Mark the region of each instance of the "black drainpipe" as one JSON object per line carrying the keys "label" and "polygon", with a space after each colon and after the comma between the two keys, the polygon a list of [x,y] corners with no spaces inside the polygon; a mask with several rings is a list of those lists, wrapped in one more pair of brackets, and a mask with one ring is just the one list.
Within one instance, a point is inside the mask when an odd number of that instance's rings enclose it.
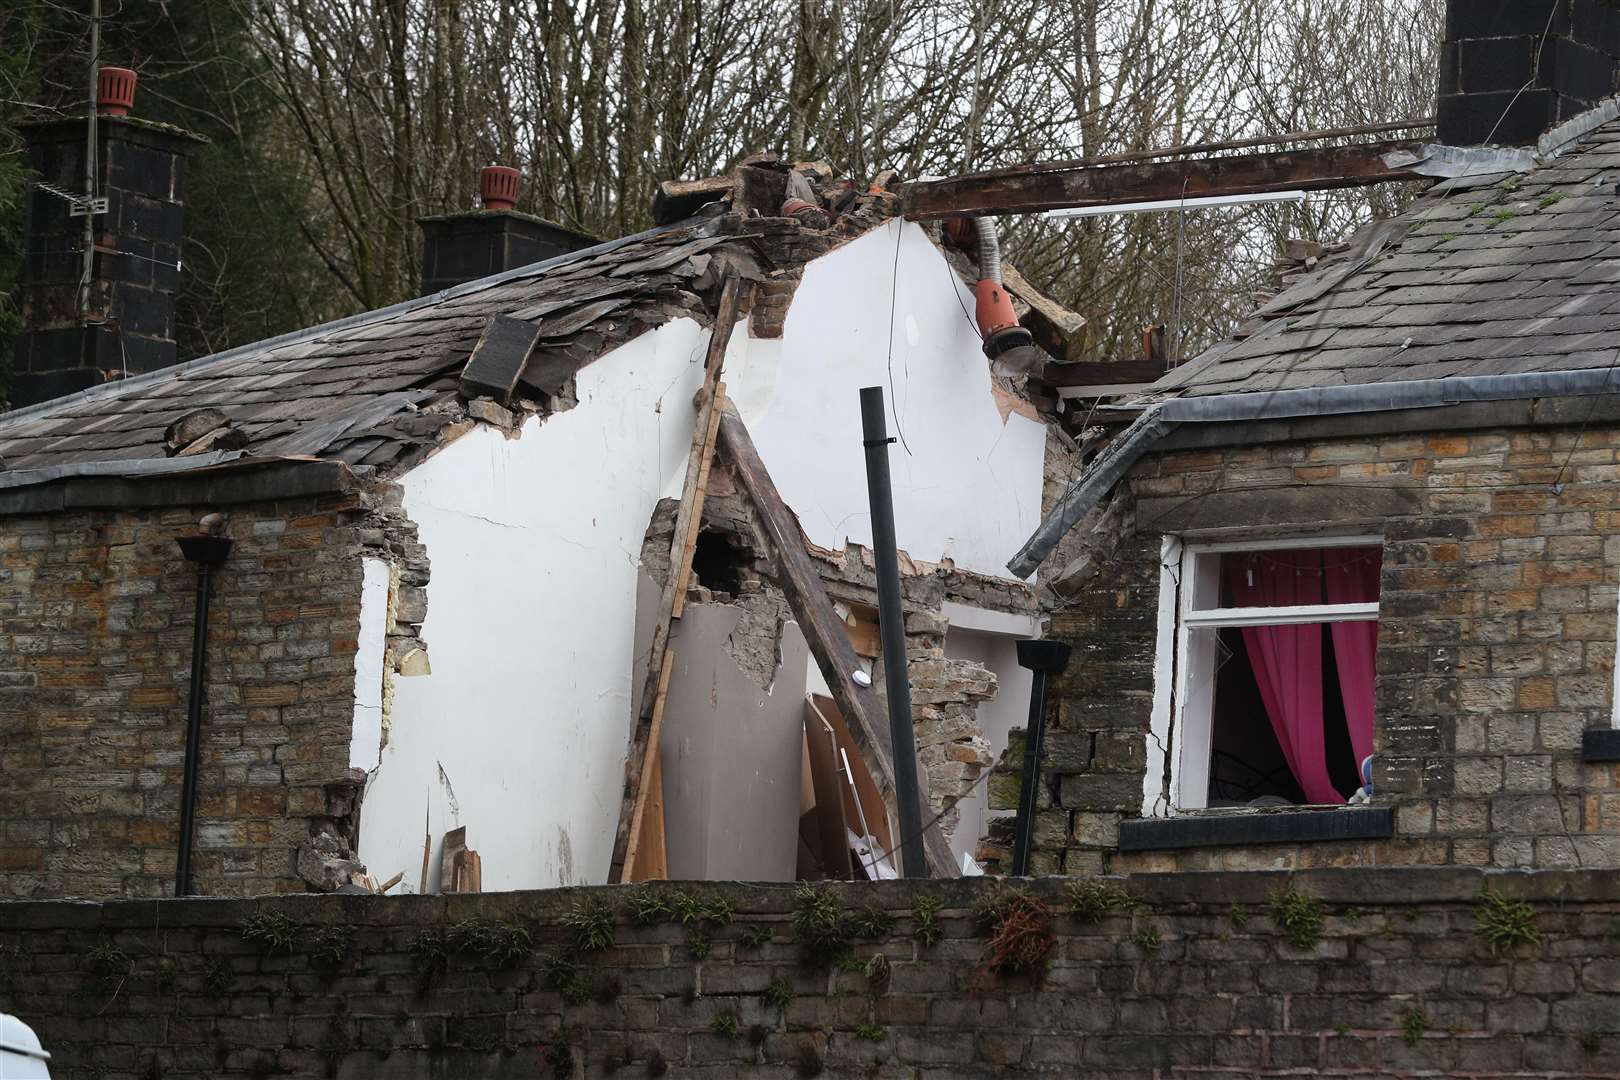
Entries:
{"label": "black drainpipe", "polygon": [[191,535],[177,538],[186,559],[198,566],[183,781],[180,809],[180,832],[174,895],[178,897],[191,895],[191,859],[195,822],[195,804],[204,696],[209,597],[212,571],[228,557],[232,544],[230,538],[208,535]]}
{"label": "black drainpipe", "polygon": [[1015,646],[1017,660],[1020,666],[1032,671],[1031,703],[1026,738],[1020,798],[1015,823],[1015,839],[1011,876],[1028,876],[1035,813],[1039,795],[1039,765],[1043,750],[1047,680],[1049,676],[1061,673],[1067,665],[1071,650],[1067,644],[1050,640],[1019,640]]}

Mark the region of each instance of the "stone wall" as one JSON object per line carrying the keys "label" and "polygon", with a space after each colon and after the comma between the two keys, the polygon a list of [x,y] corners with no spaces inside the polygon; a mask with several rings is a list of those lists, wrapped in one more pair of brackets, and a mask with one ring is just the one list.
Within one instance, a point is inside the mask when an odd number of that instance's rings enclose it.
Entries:
{"label": "stone wall", "polygon": [[[197,573],[174,542],[213,507],[136,512],[96,511],[0,518],[0,896],[157,896],[173,890]],[[208,644],[207,698],[199,777],[194,882],[198,892],[244,895],[300,889],[293,854],[315,825],[352,817],[356,786],[348,776],[362,540],[388,546],[383,529],[361,535],[372,497],[355,493],[225,509],[232,554],[215,574]]]}
{"label": "stone wall", "polygon": [[[992,879],[829,886],[806,895],[789,886],[669,885],[449,897],[288,897],[256,901],[0,902],[0,1007],[37,1028],[60,1080],[296,1076],[402,1080],[603,1076],[968,1078],[1037,1075],[1146,1080],[1175,1076],[1452,1076],[1561,1078],[1620,1074],[1620,889],[1613,874],[1572,871],[1488,874],[1464,868],[1138,876],[1114,881],[1039,880],[1016,902]],[[1028,952],[1032,970],[993,970],[994,936],[1012,924],[1051,944]],[[996,898],[1023,922],[974,918]]]}
{"label": "stone wall", "polygon": [[[1488,866],[1620,866],[1620,773],[1613,764],[1581,761],[1582,730],[1610,727],[1620,555],[1620,429],[1608,426],[1486,430],[1433,436],[1395,435],[1183,451],[1146,458],[1130,477],[1136,531],[1053,613],[1051,633],[1075,644],[1075,659],[1054,693],[1043,779],[1037,867],[1048,871],[1398,864],[1462,864]],[[1226,539],[1273,537],[1313,527],[1384,535],[1375,746],[1375,804],[1395,808],[1394,839],[1117,854],[1118,821],[1140,815],[1152,698],[1161,534]],[[1016,798],[1016,772],[1004,771],[994,784],[1003,805]],[[1001,769],[1016,770],[1023,750],[1016,744]]]}

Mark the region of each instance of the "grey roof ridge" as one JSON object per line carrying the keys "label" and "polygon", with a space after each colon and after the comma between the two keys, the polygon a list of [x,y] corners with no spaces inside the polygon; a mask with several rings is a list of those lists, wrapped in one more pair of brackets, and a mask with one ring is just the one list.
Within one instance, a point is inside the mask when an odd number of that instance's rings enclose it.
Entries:
{"label": "grey roof ridge", "polygon": [[235,359],[247,354],[300,343],[342,330],[369,324],[517,279],[534,275],[570,262],[608,253],[623,246],[692,225],[692,219],[661,226],[471,281],[431,294],[343,317],[310,327],[253,342],[125,379],[103,384],[0,414],[0,431],[17,422],[43,415],[66,406],[118,396],[131,389],[172,378],[182,373]]}
{"label": "grey roof ridge", "polygon": [[1181,423],[1227,423],[1439,407],[1469,402],[1608,394],[1616,364],[1601,368],[1344,385],[1316,388],[1171,398],[1151,404],[1069,488],[1006,567],[1019,580],[1033,574],[1061,540],[1159,439]]}

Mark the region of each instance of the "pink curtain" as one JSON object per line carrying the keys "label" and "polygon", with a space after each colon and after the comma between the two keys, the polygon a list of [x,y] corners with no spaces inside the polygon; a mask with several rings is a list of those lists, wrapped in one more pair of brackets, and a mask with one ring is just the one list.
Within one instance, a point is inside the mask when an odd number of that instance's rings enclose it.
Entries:
{"label": "pink curtain", "polygon": [[[1373,621],[1332,623],[1332,637],[1339,682],[1359,777],[1361,761],[1373,753],[1375,665],[1377,623]],[[1323,550],[1323,582],[1326,602],[1334,604],[1373,602],[1379,598],[1382,550],[1374,548],[1342,548]]]}
{"label": "pink curtain", "polygon": [[[1309,804],[1343,804],[1345,799],[1332,784],[1325,753],[1321,624],[1243,628],[1243,636],[1266,711],[1286,760]],[[1262,552],[1223,559],[1234,606],[1293,606],[1321,603],[1323,558],[1319,550]]]}

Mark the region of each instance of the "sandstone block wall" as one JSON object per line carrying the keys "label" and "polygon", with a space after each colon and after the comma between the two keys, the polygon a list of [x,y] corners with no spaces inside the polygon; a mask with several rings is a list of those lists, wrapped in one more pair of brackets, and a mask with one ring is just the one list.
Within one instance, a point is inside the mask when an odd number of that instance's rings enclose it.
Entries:
{"label": "sandstone block wall", "polygon": [[[1620,866],[1620,772],[1612,764],[1581,761],[1582,730],[1611,726],[1620,554],[1620,429],[1601,424],[1563,428],[1484,430],[1432,436],[1395,435],[1177,452],[1146,458],[1130,477],[1136,531],[1052,620],[1051,634],[1074,643],[1076,657],[1054,693],[1043,778],[1038,867],[1047,871],[1451,863],[1484,866]],[[1313,526],[1384,535],[1384,555],[1377,674],[1375,803],[1395,807],[1395,839],[1120,855],[1115,850],[1120,819],[1140,815],[1151,702],[1161,535],[1168,532],[1225,539],[1281,535]],[[1016,799],[1016,774],[997,776],[996,791]],[[1017,768],[1023,749],[1016,745],[1004,768]]]}
{"label": "sandstone block wall", "polygon": [[[91,511],[0,519],[0,896],[157,896],[173,891],[197,573],[174,541],[214,507],[192,507],[139,512]],[[363,495],[225,508],[234,550],[214,576],[193,879],[198,892],[245,895],[300,889],[293,853],[316,819],[345,813],[354,801],[347,777],[360,587],[359,522],[368,512]]]}
{"label": "sandstone block wall", "polygon": [[[1467,868],[1143,875],[1110,883],[1132,902],[1102,907],[1095,921],[1072,915],[1072,881],[1037,880],[1029,894],[1052,911],[1027,926],[1051,934],[1042,974],[990,971],[989,934],[973,916],[999,889],[991,879],[823,886],[808,904],[792,887],[684,884],[451,897],[287,897],[253,901],[0,902],[0,1007],[36,1026],[63,1080],[128,1080],[288,1076],[423,1080],[440,1077],[901,1077],[931,1080],[1032,1075],[1105,1078],[1340,1076],[1365,1080],[1431,1075],[1553,1079],[1620,1075],[1620,890],[1613,874],[1570,871],[1489,874]],[[813,959],[811,927],[831,927],[839,938]]]}

